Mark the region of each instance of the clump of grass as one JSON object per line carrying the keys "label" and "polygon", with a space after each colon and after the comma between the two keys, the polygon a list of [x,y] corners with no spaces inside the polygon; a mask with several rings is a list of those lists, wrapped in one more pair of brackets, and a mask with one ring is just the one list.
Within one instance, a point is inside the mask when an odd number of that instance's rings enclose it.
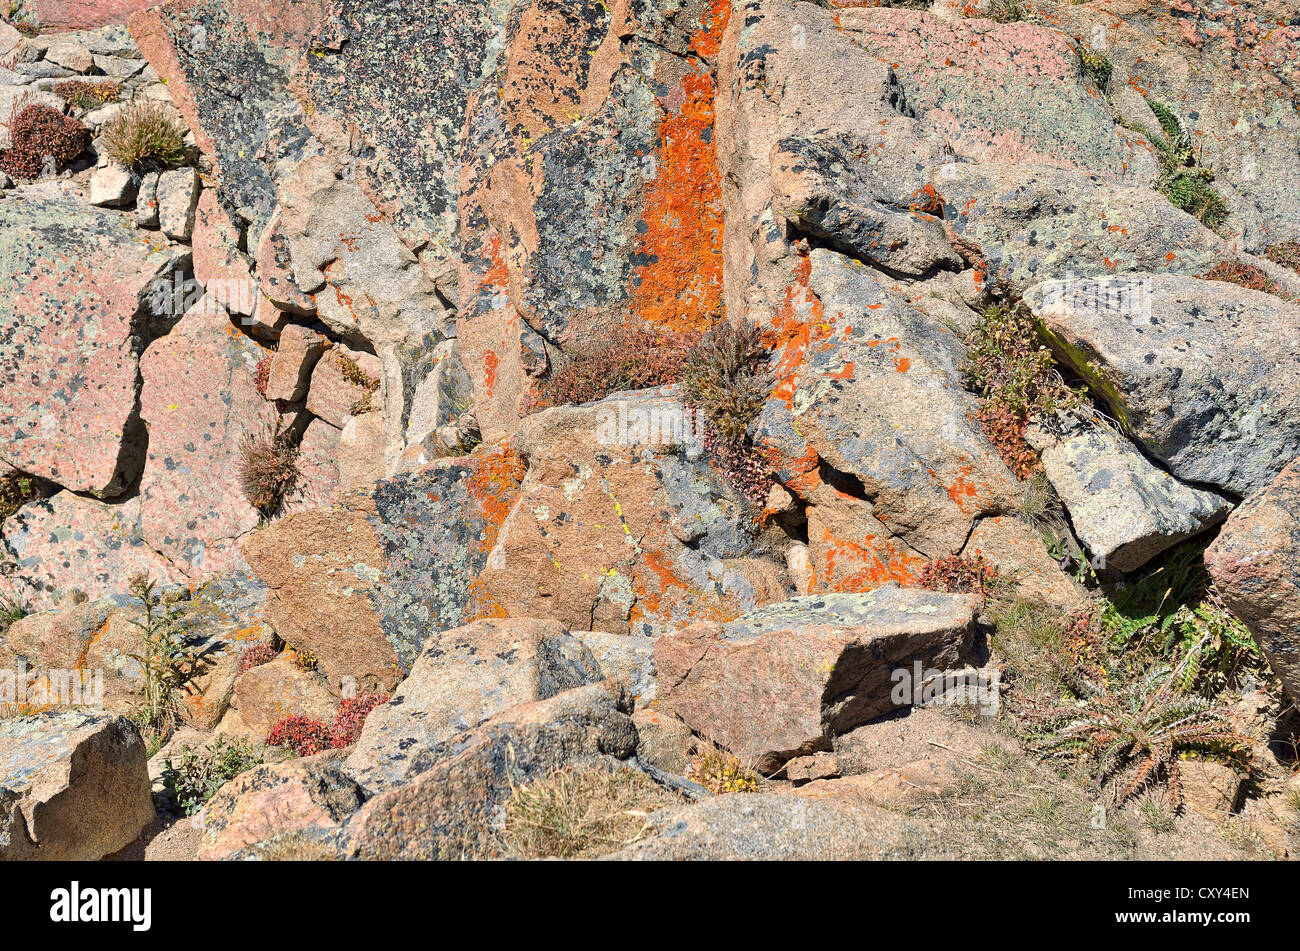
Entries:
{"label": "clump of grass", "polygon": [[155,101],[137,100],[124,107],[100,132],[107,155],[121,165],[139,172],[160,171],[181,166],[185,158],[185,129],[174,119],[164,105]]}
{"label": "clump of grass", "polygon": [[1152,186],[1175,206],[1197,218],[1210,229],[1217,231],[1229,216],[1230,212],[1225,202],[1210,184],[1215,178],[1213,171],[1199,164],[1192,146],[1190,136],[1170,107],[1149,98],[1148,104],[1156,116],[1163,134],[1154,133],[1150,130],[1143,130],[1156,148],[1159,173]]}
{"label": "clump of grass", "polygon": [[0,168],[13,178],[32,179],[62,171],[70,166],[89,144],[91,135],[89,129],[77,120],[49,106],[30,102],[25,95],[15,102],[8,124],[10,146],[0,152]]}
{"label": "clump of grass", "polygon": [[1081,47],[1079,51],[1083,72],[1086,77],[1091,80],[1098,90],[1104,93],[1108,87],[1113,69],[1111,62],[1104,54],[1086,47]]}
{"label": "clump of grass", "polygon": [[618,326],[610,333],[608,342],[592,349],[575,353],[571,361],[537,386],[530,402],[532,411],[565,404],[583,404],[604,398],[612,393],[668,385],[676,382],[689,351],[697,338],[624,326]]}
{"label": "clump of grass", "polygon": [[55,85],[53,91],[66,102],[81,109],[89,111],[117,99],[120,94],[120,86],[115,81],[105,80],[68,79]]}
{"label": "clump of grass", "polygon": [[265,861],[334,861],[339,858],[338,854],[325,843],[312,838],[300,831],[294,831],[277,837],[271,842],[259,850],[260,857]]}
{"label": "clump of grass", "polygon": [[1008,583],[988,561],[977,551],[972,557],[954,554],[938,559],[932,559],[923,566],[917,582],[920,587],[930,590],[951,593],[977,593],[986,599],[1004,590]]}
{"label": "clump of grass", "polygon": [[40,498],[41,494],[37,482],[31,477],[12,472],[0,478],[0,526],[10,516],[14,514],[27,502]]}
{"label": "clump of grass", "polygon": [[995,657],[1005,670],[1008,684],[1019,694],[1032,699],[1057,698],[1084,694],[1088,681],[1105,681],[1107,674],[1103,663],[1106,654],[1095,611],[1087,606],[1071,613],[1033,599],[1015,598],[994,601],[989,608],[996,627],[991,642]]}
{"label": "clump of grass", "polygon": [[1176,829],[1175,815],[1177,807],[1166,790],[1156,787],[1148,789],[1138,803],[1138,812],[1143,823],[1152,833],[1163,834],[1172,832]]}
{"label": "clump of grass", "polygon": [[710,330],[691,351],[682,368],[681,379],[686,403],[705,412],[717,435],[728,441],[735,442],[745,439],[749,427],[762,409],[771,390],[772,378],[767,369],[770,352],[763,342],[759,328],[751,323],[740,326],[724,321]]}
{"label": "clump of grass", "polygon": [[1221,261],[1203,275],[1203,279],[1233,284],[1237,286],[1285,297],[1283,289],[1262,269],[1255,265],[1233,261]]}
{"label": "clump of grass", "polygon": [[243,493],[250,504],[266,519],[273,518],[281,512],[286,498],[296,485],[299,475],[297,467],[298,448],[291,443],[287,432],[276,429],[247,435],[244,440],[238,472]]}
{"label": "clump of grass", "polygon": [[771,486],[772,478],[767,456],[752,443],[747,431],[761,411],[771,391],[773,379],[768,367],[770,352],[763,342],[761,333],[755,325],[736,326],[724,321],[710,330],[691,351],[681,370],[684,402],[697,415],[697,439],[706,451],[712,463],[751,504],[762,505]]}
{"label": "clump of grass", "polygon": [[142,603],[143,619],[130,621],[140,632],[136,650],[128,655],[139,664],[143,680],[141,705],[133,712],[133,718],[144,730],[164,738],[170,734],[178,721],[182,691],[196,674],[201,652],[191,641],[183,625],[189,608],[180,589],[157,593],[157,582],[146,574],[137,574],[130,579],[129,592]]}
{"label": "clump of grass", "polygon": [[1042,342],[1032,316],[1019,304],[1013,306],[993,305],[985,309],[967,339],[968,358],[963,370],[967,386],[983,399],[977,418],[990,441],[1008,467],[1021,480],[1028,479],[1042,468],[1038,456],[1026,440],[1027,429],[1033,418],[1049,416],[1058,409],[1080,405],[1083,397],[1066,385],[1055,365],[1051,352]]}
{"label": "clump of grass", "polygon": [[339,351],[335,351],[333,358],[345,380],[350,384],[362,390],[363,394],[354,404],[351,409],[352,415],[360,415],[370,411],[372,397],[380,388],[380,381],[368,375],[355,359]]}
{"label": "clump of grass", "polygon": [[514,789],[505,807],[505,839],[511,850],[522,858],[589,858],[613,852],[651,835],[645,819],[653,811],[683,802],[678,795],[659,786],[643,772],[626,768],[613,770],[567,767],[540,781]]}
{"label": "clump of grass", "polygon": [[11,625],[27,616],[29,612],[24,604],[19,601],[0,594],[0,640],[6,635]]}
{"label": "clump of grass", "polygon": [[188,816],[198,812],[206,802],[212,799],[224,784],[238,775],[262,763],[262,757],[243,740],[230,741],[220,735],[204,750],[196,751],[187,746],[183,748],[179,761],[165,760],[163,777],[165,787],[173,793],[180,808]]}
{"label": "clump of grass", "polygon": [[1033,12],[1018,0],[991,0],[985,13],[986,17],[999,23],[1028,22],[1033,20]]}
{"label": "clump of grass", "polygon": [[1265,256],[1272,262],[1300,273],[1300,242],[1292,241],[1277,244],[1266,249]]}
{"label": "clump of grass", "polygon": [[687,776],[715,794],[758,792],[759,778],[757,772],[740,761],[737,757],[715,746],[710,745],[688,765]]}
{"label": "clump of grass", "polygon": [[1165,781],[1175,804],[1181,802],[1179,757],[1190,752],[1249,771],[1251,738],[1236,731],[1226,710],[1201,697],[1176,693],[1179,672],[1166,667],[1156,667],[1138,681],[1115,691],[1098,684],[1084,702],[1068,705],[1042,706],[1029,701],[1021,711],[1034,747],[1043,756],[1090,761],[1098,767],[1103,781],[1115,780],[1116,801],[1121,803],[1150,785]]}

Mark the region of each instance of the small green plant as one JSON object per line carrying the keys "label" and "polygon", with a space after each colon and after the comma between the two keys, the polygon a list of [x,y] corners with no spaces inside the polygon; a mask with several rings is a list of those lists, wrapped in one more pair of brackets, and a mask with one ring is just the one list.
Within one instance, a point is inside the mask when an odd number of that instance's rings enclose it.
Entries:
{"label": "small green plant", "polygon": [[174,794],[177,803],[186,816],[193,815],[212,799],[224,784],[238,775],[261,764],[263,758],[243,740],[228,741],[226,737],[218,736],[205,750],[196,751],[187,746],[183,748],[179,762],[169,759],[164,762],[164,786]]}
{"label": "small green plant", "polygon": [[735,756],[716,746],[710,745],[688,766],[687,776],[715,794],[742,793],[758,792],[759,778],[755,770],[748,767]]}
{"label": "small green plant", "polygon": [[1104,93],[1107,89],[1113,70],[1111,62],[1104,54],[1086,47],[1081,47],[1079,52],[1084,75],[1091,80],[1098,90]]}
{"label": "small green plant", "polygon": [[160,171],[181,166],[185,158],[185,129],[174,119],[164,105],[153,101],[137,100],[128,104],[102,128],[101,137],[107,154],[120,165],[138,172]]}
{"label": "small green plant", "polygon": [[56,95],[75,107],[88,111],[117,99],[120,94],[120,85],[110,80],[96,80],[71,79],[58,83],[53,90]]}
{"label": "small green plant", "polygon": [[514,854],[524,858],[588,858],[613,852],[652,834],[645,820],[655,810],[683,802],[678,795],[661,787],[641,771],[625,768],[612,770],[565,767],[543,780],[513,789],[505,808],[505,840]]}
{"label": "small green plant", "polygon": [[1175,206],[1191,214],[1212,230],[1218,231],[1230,213],[1226,203],[1210,184],[1214,179],[1214,172],[1198,163],[1189,135],[1169,106],[1148,98],[1148,104],[1157,118],[1162,134],[1143,129],[1156,148],[1159,173],[1152,186]]}
{"label": "small green plant", "polygon": [[34,478],[17,473],[10,473],[0,478],[0,526],[9,517],[14,514],[27,502],[40,498],[39,486]]}
{"label": "small green plant", "polygon": [[363,394],[351,408],[352,415],[360,415],[370,411],[372,407],[372,397],[380,388],[380,381],[368,375],[354,358],[340,351],[335,351],[332,356],[342,375],[349,384],[362,390]]}
{"label": "small green plant", "polygon": [[1050,415],[1058,409],[1081,405],[1083,396],[1067,387],[1056,367],[1051,352],[1042,342],[1032,317],[1023,306],[992,305],[984,310],[967,339],[968,356],[964,371],[967,386],[983,399],[977,418],[990,441],[1008,467],[1020,480],[1030,479],[1041,467],[1038,456],[1025,440],[1030,420]]}
{"label": "small green plant", "polygon": [[1033,20],[1033,12],[1018,0],[990,0],[986,12],[987,17],[999,23],[1025,22]]}
{"label": "small green plant", "polygon": [[528,406],[531,411],[567,404],[579,405],[601,399],[613,393],[667,385],[676,382],[694,338],[619,325],[611,331],[606,343],[598,347],[574,353],[572,360],[537,386]]}
{"label": "small green plant", "polygon": [[1176,807],[1168,793],[1161,788],[1149,788],[1139,801],[1138,810],[1143,823],[1152,833],[1163,834],[1175,831],[1176,827],[1175,817]]}
{"label": "small green plant", "polygon": [[183,627],[188,608],[178,588],[162,594],[157,593],[155,580],[144,574],[137,574],[130,580],[129,592],[142,603],[143,619],[130,621],[140,630],[137,651],[127,654],[140,665],[142,680],[142,703],[135,712],[136,721],[146,729],[164,736],[170,733],[177,721],[182,690],[196,673],[200,649],[191,643]]}
{"label": "small green plant", "polygon": [[292,444],[288,432],[277,428],[246,435],[242,447],[238,473],[243,493],[250,504],[266,519],[273,518],[282,511],[285,500],[295,487],[299,477],[297,465],[298,448]]}
{"label": "small green plant", "polygon": [[4,637],[13,623],[29,615],[26,606],[16,599],[0,594],[0,640]]}
{"label": "small green plant", "polygon": [[1087,760],[1098,766],[1103,782],[1115,780],[1117,802],[1122,803],[1137,792],[1163,780],[1175,804],[1181,803],[1179,759],[1182,754],[1193,753],[1249,770],[1251,738],[1234,729],[1226,709],[1215,706],[1202,697],[1177,693],[1174,688],[1181,672],[1160,665],[1139,680],[1116,691],[1096,685],[1087,699],[1071,705],[1042,706],[1028,700],[1021,709],[1029,738],[1040,756]]}
{"label": "small green plant", "polygon": [[80,156],[90,142],[91,131],[79,121],[50,106],[29,102],[25,94],[15,102],[7,125],[9,133],[9,147],[0,151],[0,169],[15,179],[33,179],[65,170]]}

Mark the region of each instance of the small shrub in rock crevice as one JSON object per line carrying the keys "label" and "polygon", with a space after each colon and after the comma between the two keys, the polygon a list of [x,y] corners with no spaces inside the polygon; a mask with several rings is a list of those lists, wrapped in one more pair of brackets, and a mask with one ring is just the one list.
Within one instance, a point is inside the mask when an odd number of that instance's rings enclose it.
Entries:
{"label": "small shrub in rock crevice", "polygon": [[993,566],[986,561],[981,553],[977,552],[972,556],[954,554],[944,558],[931,560],[923,566],[918,579],[918,585],[923,588],[940,592],[957,594],[976,593],[987,599],[1005,588],[1006,583]]}
{"label": "small shrub in rock crevice", "polygon": [[245,437],[238,474],[245,497],[263,518],[272,518],[281,512],[285,500],[295,486],[299,475],[297,465],[298,449],[290,441],[286,431],[272,430]]}
{"label": "small shrub in rock crevice", "polygon": [[1285,297],[1283,289],[1263,270],[1255,265],[1233,261],[1224,261],[1217,264],[1203,275],[1203,279],[1231,284],[1245,288]]}
{"label": "small shrub in rock crevice", "polygon": [[267,390],[273,357],[273,354],[268,354],[258,361],[254,370],[254,380],[255,386],[258,392],[263,398],[267,398]]}
{"label": "small shrub in rock crevice", "polygon": [[1091,80],[1098,90],[1104,93],[1107,89],[1113,68],[1109,59],[1103,54],[1087,47],[1081,47],[1079,52],[1084,75]]}
{"label": "small shrub in rock crevice", "polygon": [[742,763],[737,757],[715,746],[709,746],[688,766],[687,777],[716,794],[758,792],[759,778],[756,772]]}
{"label": "small shrub in rock crevice", "polygon": [[254,668],[268,663],[274,660],[279,655],[272,643],[261,641],[249,646],[241,652],[238,667],[239,673],[245,673]]}
{"label": "small shrub in rock crevice", "polygon": [[1148,104],[1157,118],[1163,135],[1144,129],[1145,133],[1155,147],[1160,171],[1152,186],[1170,201],[1174,206],[1191,214],[1212,230],[1217,230],[1231,214],[1225,202],[1210,184],[1214,179],[1213,172],[1198,163],[1189,135],[1171,109],[1162,103],[1148,98]]}
{"label": "small shrub in rock crevice", "polygon": [[109,80],[96,80],[70,79],[57,84],[52,91],[69,104],[88,111],[117,99],[120,94],[120,88],[117,83]]}
{"label": "small shrub in rock crevice", "polygon": [[300,757],[311,756],[333,748],[331,729],[320,721],[303,715],[295,714],[283,718],[274,725],[265,740],[267,746],[286,747]]}
{"label": "small shrub in rock crevice", "polygon": [[1300,242],[1293,241],[1277,244],[1266,249],[1265,256],[1272,262],[1300,273]]}
{"label": "small shrub in rock crevice", "polygon": [[23,505],[40,497],[40,493],[36,480],[30,477],[15,473],[0,477],[0,526],[9,517],[17,512]]}
{"label": "small shrub in rock crevice", "polygon": [[101,137],[107,154],[121,165],[139,172],[160,171],[181,166],[185,158],[185,130],[171,115],[167,108],[159,102],[136,100],[126,106],[101,129]]}
{"label": "small shrub in rock crevice", "polygon": [[29,104],[21,99],[16,104],[8,123],[9,147],[0,152],[0,168],[11,177],[18,179],[32,179],[65,170],[85,149],[90,141],[90,131],[80,122],[49,106],[33,103]]}
{"label": "small shrub in rock crevice", "polygon": [[1021,480],[1027,479],[1040,469],[1039,458],[1025,440],[1029,423],[1036,417],[1047,417],[1058,409],[1081,405],[1082,397],[1065,384],[1056,368],[1051,352],[1040,340],[1036,325],[1026,309],[1019,305],[1008,307],[994,305],[985,309],[968,337],[968,359],[964,369],[967,386],[984,399],[977,418],[990,441],[1008,467]]}
{"label": "small shrub in rock crevice", "polygon": [[262,758],[243,740],[229,741],[220,735],[205,750],[197,751],[185,746],[179,761],[165,760],[164,786],[172,792],[185,815],[192,815],[200,810],[219,790],[226,782],[262,763]]}
{"label": "small shrub in rock crevice", "polygon": [[334,748],[342,749],[352,745],[359,739],[366,719],[373,709],[389,701],[389,695],[373,694],[363,694],[356,697],[343,699],[339,706],[331,732]]}
{"label": "small shrub in rock crevice", "polygon": [[596,348],[575,353],[572,360],[537,386],[530,402],[529,411],[567,404],[579,405],[601,399],[613,393],[668,385],[676,382],[687,355],[697,338],[623,326],[612,329],[607,342]]}

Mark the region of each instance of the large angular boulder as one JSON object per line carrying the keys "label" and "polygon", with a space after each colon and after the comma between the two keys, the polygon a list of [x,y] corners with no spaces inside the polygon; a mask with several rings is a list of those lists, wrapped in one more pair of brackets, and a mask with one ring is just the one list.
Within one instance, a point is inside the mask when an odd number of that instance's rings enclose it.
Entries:
{"label": "large angular boulder", "polygon": [[1205,551],[1205,563],[1228,607],[1248,625],[1290,697],[1300,699],[1300,459],[1287,466],[1269,487],[1232,514],[1216,541]]}
{"label": "large angular boulder", "polygon": [[242,549],[253,571],[271,588],[271,611],[279,634],[293,647],[314,652],[332,689],[339,690],[348,677],[361,689],[390,689],[406,676],[430,634],[502,613],[478,581],[503,521],[516,499],[524,464],[509,446],[486,447],[471,457],[443,460],[342,496],[334,507],[293,512],[245,538]]}
{"label": "large angular boulder", "polygon": [[124,718],[103,714],[75,712],[59,712],[0,719],[0,860],[95,861],[128,845],[154,817],[145,746],[136,727]]}
{"label": "large angular boulder", "polygon": [[432,634],[409,674],[387,703],[373,710],[343,768],[370,792],[396,783],[422,768],[452,739],[508,708],[539,700],[602,679],[602,672],[591,652],[557,622],[525,619],[482,619],[466,626]]}
{"label": "large angular boulder", "polygon": [[1055,350],[1088,381],[1126,430],[1178,479],[1217,487],[1243,497],[1263,489],[1300,451],[1300,307],[1272,295],[1220,282],[1167,274],[1136,274],[1108,279],[1070,279],[1047,281],[1030,289],[1024,298]]}
{"label": "large angular boulder", "polygon": [[196,578],[242,566],[238,540],[256,528],[261,517],[243,492],[240,476],[245,439],[273,431],[277,421],[274,407],[260,396],[255,381],[256,366],[265,354],[261,347],[241,332],[224,309],[206,297],[198,302],[168,335],[152,344],[140,360],[144,380],[140,410],[149,427],[148,463],[140,486],[141,525],[146,541],[181,570]]}
{"label": "large angular boulder", "polygon": [[124,225],[118,215],[68,200],[32,199],[0,202],[0,311],[7,315],[0,333],[0,381],[7,395],[0,409],[0,458],[22,471],[48,479],[73,491],[113,496],[121,494],[140,474],[145,436],[137,413],[139,352],[147,340],[150,297],[155,279],[170,274],[178,262],[175,253],[153,250],[148,240]]}
{"label": "large angular boulder", "polygon": [[1232,508],[1232,501],[1220,493],[1188,486],[1151,463],[1140,451],[1114,430],[1096,423],[1080,421],[1058,437],[1045,439],[1040,458],[1045,472],[1069,512],[1071,525],[1079,540],[1091,554],[1094,567],[1130,573],[1163,551],[1221,521]]}
{"label": "large angular boulder", "polygon": [[603,682],[560,693],[548,699],[513,707],[449,744],[448,752],[407,782],[375,795],[349,820],[340,835],[347,856],[365,859],[446,859],[499,857],[499,811],[518,786],[542,779],[565,765],[611,763],[631,756],[636,749],[636,730],[629,715],[631,707],[621,687]]}
{"label": "large angular boulder", "polygon": [[926,669],[961,669],[972,648],[980,599],[976,596],[939,594],[890,584],[865,594],[833,594],[796,598],[724,624],[702,622],[662,636],[655,644],[659,701],[693,728],[768,773],[790,758],[830,748],[831,737],[899,708],[893,697],[895,669],[910,671],[915,663]]}
{"label": "large angular boulder", "polygon": [[256,741],[263,741],[278,722],[288,716],[299,715],[331,724],[338,703],[315,671],[303,669],[292,657],[283,655],[270,662],[257,666],[239,675],[233,682],[233,695],[228,708],[237,712],[241,723]]}
{"label": "large angular boulder", "polygon": [[979,518],[1015,510],[1022,489],[973,419],[979,401],[960,386],[964,349],[952,333],[908,304],[876,272],[836,252],[818,248],[807,257],[806,284],[815,301],[808,324],[778,349],[777,383],[756,424],[755,440],[770,450],[779,480],[811,503],[808,516],[809,550],[815,590],[863,590],[890,580],[908,583],[925,560],[959,551]]}
{"label": "large angular boulder", "polygon": [[529,464],[517,503],[504,522],[482,578],[485,588],[511,616],[553,617],[575,631],[596,628],[622,634],[638,624],[661,625],[703,617],[735,617],[783,595],[783,587],[764,580],[764,565],[774,574],[776,566],[746,558],[755,541],[743,499],[693,446],[687,415],[672,393],[654,390],[615,395],[583,407],[559,407],[528,417],[521,425],[517,441]]}

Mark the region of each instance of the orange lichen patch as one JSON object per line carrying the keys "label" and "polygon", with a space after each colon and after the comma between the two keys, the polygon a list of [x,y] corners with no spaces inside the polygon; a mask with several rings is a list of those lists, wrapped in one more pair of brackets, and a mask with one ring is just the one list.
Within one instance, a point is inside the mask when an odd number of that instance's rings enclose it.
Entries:
{"label": "orange lichen patch", "polygon": [[714,84],[709,74],[698,67],[680,81],[681,109],[666,111],[659,128],[661,143],[658,175],[646,186],[645,228],[638,251],[650,262],[635,269],[629,290],[633,311],[649,324],[680,333],[703,332],[722,315],[722,245],[723,219],[720,180],[712,131],[714,120]]}
{"label": "orange lichen patch", "polygon": [[684,580],[674,572],[662,552],[647,550],[642,553],[641,564],[647,571],[634,570],[631,581],[635,601],[629,613],[629,620],[634,623],[640,620],[660,623],[685,616],[692,620],[710,620],[720,622],[732,620],[739,614],[726,611],[714,596]]}
{"label": "orange lichen patch", "polygon": [[839,380],[847,380],[853,378],[856,370],[856,362],[849,361],[840,371],[828,373],[829,378]]}
{"label": "orange lichen patch", "polygon": [[720,49],[722,38],[730,19],[732,8],[732,0],[711,0],[710,7],[704,19],[704,28],[691,38],[692,49],[701,56],[708,59],[716,57]]}
{"label": "orange lichen patch", "polygon": [[922,214],[940,218],[944,217],[944,201],[942,197],[935,189],[932,184],[928,183],[915,193],[909,207],[910,212],[918,217]]}
{"label": "orange lichen patch", "polygon": [[484,581],[480,578],[474,580],[469,586],[466,599],[464,623],[468,624],[478,620],[509,617],[508,613],[504,607],[489,591]]}
{"label": "orange lichen patch", "polygon": [[492,397],[497,372],[499,365],[499,359],[496,353],[491,350],[487,350],[484,355],[484,388],[488,397]]}
{"label": "orange lichen patch", "polygon": [[834,535],[829,528],[822,532],[820,559],[816,557],[809,583],[809,593],[870,591],[892,581],[904,586],[913,585],[926,562],[924,558],[909,552],[900,545],[888,539],[879,539],[874,534],[865,536],[860,544]]}

